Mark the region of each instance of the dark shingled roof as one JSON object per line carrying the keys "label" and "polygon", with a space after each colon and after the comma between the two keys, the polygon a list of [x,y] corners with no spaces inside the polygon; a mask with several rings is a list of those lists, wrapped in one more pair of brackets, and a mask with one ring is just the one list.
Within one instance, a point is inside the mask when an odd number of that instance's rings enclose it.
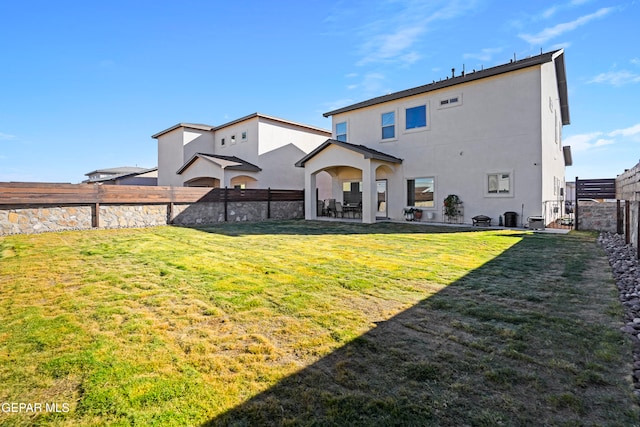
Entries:
{"label": "dark shingled roof", "polygon": [[307,161],[331,145],[336,145],[358,153],[363,154],[365,159],[375,159],[395,163],[402,163],[402,159],[367,147],[363,145],[357,145],[333,139],[328,139],[328,140],[297,162],[296,162],[295,166],[299,167],[303,167]]}
{"label": "dark shingled roof", "polygon": [[224,169],[252,172],[259,172],[263,169],[255,165],[239,158],[235,156],[227,156],[204,153],[195,153],[177,172],[177,174],[181,174],[187,169],[199,158],[207,158],[210,160],[219,159],[228,162],[236,163],[238,164],[228,166]]}
{"label": "dark shingled roof", "polygon": [[562,121],[564,125],[570,124],[566,76],[564,60],[564,51],[561,49],[554,51],[545,53],[535,56],[474,72],[464,74],[429,84],[401,91],[378,97],[328,112],[322,115],[326,117],[399,99],[429,92],[493,76],[543,64],[555,60],[558,89],[560,96],[560,101]]}

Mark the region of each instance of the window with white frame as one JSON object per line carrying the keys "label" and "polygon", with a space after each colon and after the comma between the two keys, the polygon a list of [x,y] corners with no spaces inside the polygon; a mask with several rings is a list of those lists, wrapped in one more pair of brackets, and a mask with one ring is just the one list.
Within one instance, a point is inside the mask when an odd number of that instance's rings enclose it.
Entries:
{"label": "window with white frame", "polygon": [[461,95],[452,95],[440,100],[440,108],[447,108],[461,105],[462,103],[462,99]]}
{"label": "window with white frame", "polygon": [[501,195],[510,195],[512,190],[511,173],[492,173],[487,175],[487,190],[488,194]]}
{"label": "window with white frame", "polygon": [[336,124],[335,127],[336,140],[346,142],[347,140],[347,122],[345,121],[346,122],[341,122]]}
{"label": "window with white frame", "polygon": [[233,144],[237,143],[236,142],[236,135],[231,135],[230,139],[230,143]]}
{"label": "window with white frame", "polygon": [[419,106],[413,107],[405,109],[405,128],[408,130],[420,128],[427,126],[426,105]]}
{"label": "window with white frame", "polygon": [[241,141],[244,142],[247,140],[247,131],[243,131],[241,134]]}
{"label": "window with white frame", "polygon": [[381,116],[382,135],[382,139],[391,139],[395,138],[395,112],[391,112],[383,113]]}
{"label": "window with white frame", "polygon": [[423,178],[407,179],[407,206],[422,207],[429,208],[434,206],[434,201],[435,179],[432,177],[427,177]]}
{"label": "window with white frame", "polygon": [[221,146],[225,146],[226,144],[226,140],[225,138],[221,138],[220,141]]}

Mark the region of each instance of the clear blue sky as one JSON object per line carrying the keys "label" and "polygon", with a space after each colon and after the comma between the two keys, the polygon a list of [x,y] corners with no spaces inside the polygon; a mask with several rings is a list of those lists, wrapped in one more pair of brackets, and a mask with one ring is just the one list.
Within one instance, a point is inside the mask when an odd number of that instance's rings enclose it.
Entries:
{"label": "clear blue sky", "polygon": [[450,75],[452,69],[488,67],[559,48],[565,48],[571,121],[563,130],[564,144],[572,146],[574,166],[567,168],[567,179],[613,177],[640,162],[640,3],[636,0],[604,1],[591,0],[525,1],[454,0],[244,1],[164,1],[160,0],[64,1],[0,0],[0,181],[81,182],[91,170],[120,166],[154,167],[157,163],[157,143],[149,136],[182,121],[215,125],[256,112],[328,128],[331,123],[321,113],[369,98],[431,82]]}

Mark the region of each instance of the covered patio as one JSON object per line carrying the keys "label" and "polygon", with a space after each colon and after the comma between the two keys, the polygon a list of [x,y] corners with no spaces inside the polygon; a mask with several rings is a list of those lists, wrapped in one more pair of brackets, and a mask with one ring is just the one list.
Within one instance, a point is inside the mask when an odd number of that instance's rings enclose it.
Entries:
{"label": "covered patio", "polygon": [[[359,218],[364,223],[374,223],[378,218],[389,218],[389,192],[399,192],[402,187],[400,168],[402,167],[402,159],[359,145],[330,139],[296,163],[296,166],[305,168],[305,219],[316,219],[327,216]],[[330,178],[330,184],[319,186],[319,182],[326,182],[327,174]]]}

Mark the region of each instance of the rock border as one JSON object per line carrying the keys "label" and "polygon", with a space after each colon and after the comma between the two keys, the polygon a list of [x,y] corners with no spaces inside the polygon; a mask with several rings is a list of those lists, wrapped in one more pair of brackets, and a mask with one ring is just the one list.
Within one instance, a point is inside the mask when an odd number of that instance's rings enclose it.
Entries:
{"label": "rock border", "polygon": [[623,236],[609,232],[602,232],[597,239],[598,243],[607,253],[612,271],[619,293],[619,299],[624,308],[624,325],[619,329],[631,337],[633,362],[633,377],[634,394],[640,398],[640,271],[636,249],[630,244],[626,244]]}

